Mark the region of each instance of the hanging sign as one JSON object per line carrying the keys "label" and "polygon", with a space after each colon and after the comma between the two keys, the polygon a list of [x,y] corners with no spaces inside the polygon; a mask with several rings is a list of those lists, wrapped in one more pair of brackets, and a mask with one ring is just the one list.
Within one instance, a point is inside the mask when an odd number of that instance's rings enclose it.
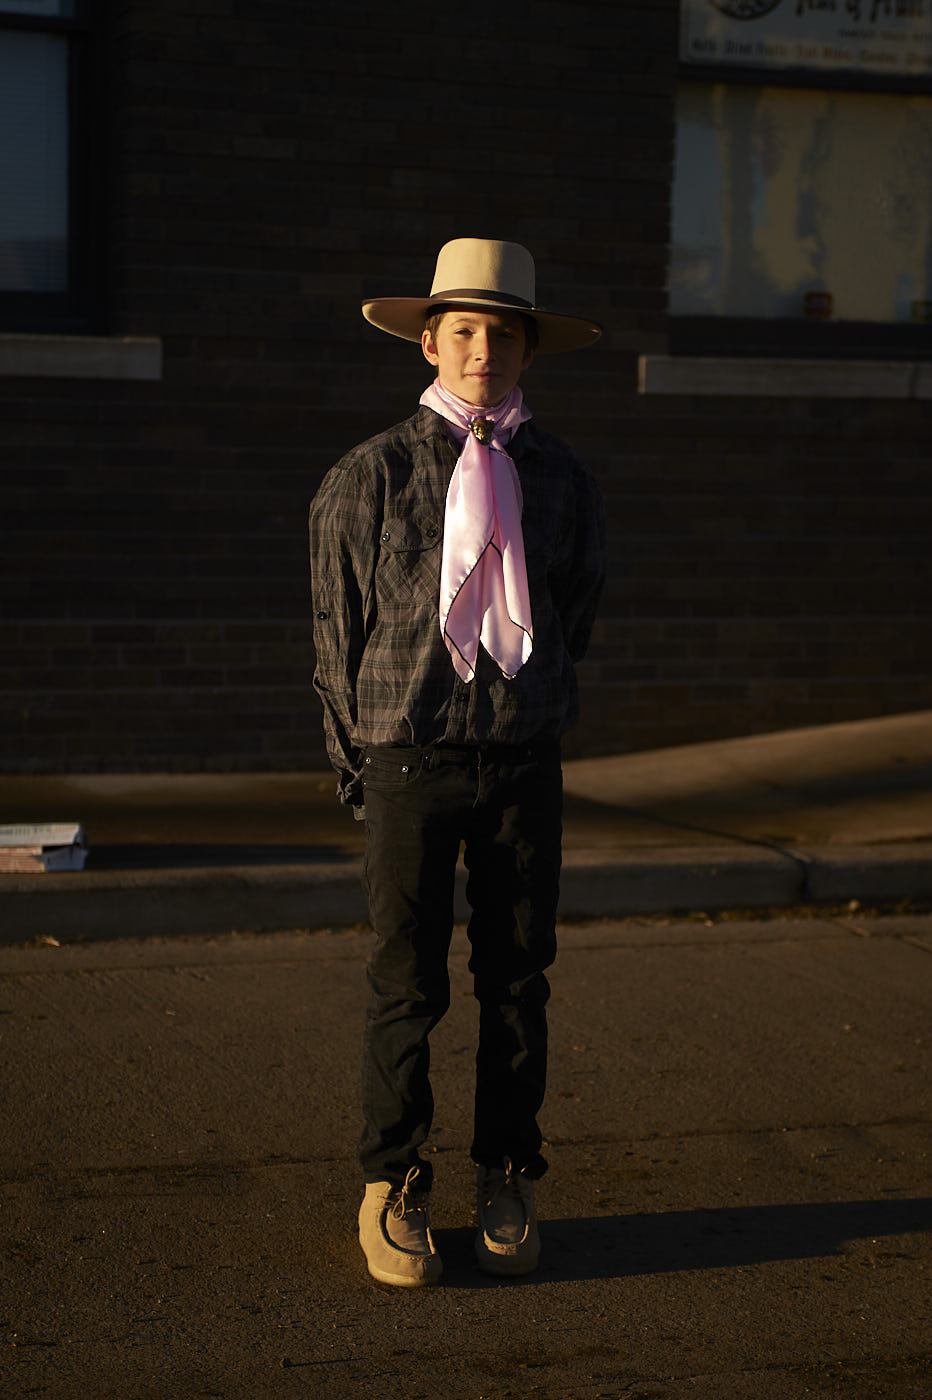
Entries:
{"label": "hanging sign", "polygon": [[757,69],[811,69],[843,73],[885,74],[897,79],[932,75],[932,0],[681,0],[680,59],[688,64],[749,67]]}

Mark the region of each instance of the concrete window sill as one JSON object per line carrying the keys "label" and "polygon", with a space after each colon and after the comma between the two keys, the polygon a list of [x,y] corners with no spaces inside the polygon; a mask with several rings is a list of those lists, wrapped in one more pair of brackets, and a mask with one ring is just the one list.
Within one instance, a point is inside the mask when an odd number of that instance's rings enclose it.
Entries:
{"label": "concrete window sill", "polygon": [[646,395],[699,395],[877,399],[932,399],[932,363],[897,361],[858,361],[704,357],[644,355],[639,357],[638,393]]}
{"label": "concrete window sill", "polygon": [[160,380],[162,376],[162,341],[155,337],[111,337],[16,334],[0,334],[0,376],[130,380]]}

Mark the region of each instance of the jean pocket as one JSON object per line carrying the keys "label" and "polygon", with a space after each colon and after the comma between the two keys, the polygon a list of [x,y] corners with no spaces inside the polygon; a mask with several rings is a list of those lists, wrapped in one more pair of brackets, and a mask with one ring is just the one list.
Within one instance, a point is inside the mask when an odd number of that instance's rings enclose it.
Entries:
{"label": "jean pocket", "polygon": [[363,786],[383,790],[407,788],[420,776],[423,770],[421,750],[410,751],[385,749],[371,749],[365,751],[362,772]]}

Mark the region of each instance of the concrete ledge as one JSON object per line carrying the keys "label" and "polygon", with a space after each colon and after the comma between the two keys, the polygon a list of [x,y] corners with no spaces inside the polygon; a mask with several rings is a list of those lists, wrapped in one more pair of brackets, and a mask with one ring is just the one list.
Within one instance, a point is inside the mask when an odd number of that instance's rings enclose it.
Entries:
{"label": "concrete ledge", "polygon": [[[360,860],[337,863],[209,869],[63,873],[58,875],[5,875],[0,880],[3,916],[0,943],[18,943],[46,937],[57,941],[209,935],[302,928],[344,927],[368,921]],[[561,883],[560,913],[566,918],[623,916],[632,914],[737,908],[787,908],[815,902],[932,900],[932,842],[918,842],[886,847],[843,847],[783,852],[747,844],[700,847],[651,847],[622,852],[567,851]],[[455,906],[457,920],[466,920],[465,873],[459,870]]]}
{"label": "concrete ledge", "polygon": [[932,364],[897,361],[819,360],[641,355],[639,359],[639,394],[680,395],[884,399],[932,398]]}
{"label": "concrete ledge", "polygon": [[160,380],[162,376],[162,341],[154,337],[111,337],[2,334],[0,338],[0,377],[42,377],[135,380]]}
{"label": "concrete ledge", "polygon": [[806,864],[782,853],[750,845],[692,847],[652,847],[622,852],[609,858],[584,852],[566,853],[561,879],[560,913],[565,917],[598,917],[683,910],[790,906],[802,903],[806,880]]}
{"label": "concrete ledge", "polygon": [[932,842],[904,842],[888,846],[823,847],[810,855],[808,887],[813,902],[830,902],[855,898],[863,902],[879,901],[924,900],[932,899]]}
{"label": "concrete ledge", "polygon": [[87,871],[73,874],[2,877],[2,943],[16,943],[38,938],[65,940],[189,936],[295,928],[345,926],[367,919],[360,863],[331,865],[286,866],[101,873]]}

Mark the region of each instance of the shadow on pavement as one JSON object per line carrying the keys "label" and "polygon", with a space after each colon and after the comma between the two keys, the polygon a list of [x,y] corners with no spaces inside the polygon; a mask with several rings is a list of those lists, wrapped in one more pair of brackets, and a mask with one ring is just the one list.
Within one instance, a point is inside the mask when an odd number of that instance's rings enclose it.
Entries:
{"label": "shadow on pavement", "polygon": [[899,1253],[887,1243],[887,1238],[932,1230],[932,1197],[735,1208],[641,1215],[551,1220],[541,1221],[543,1257],[539,1271],[524,1279],[495,1279],[478,1273],[473,1254],[473,1229],[437,1230],[437,1246],[444,1258],[443,1285],[467,1289],[548,1282],[575,1281],[698,1270],[726,1269],[784,1260],[831,1258],[839,1256],[847,1242],[862,1239],[878,1245],[878,1259],[892,1259]]}

